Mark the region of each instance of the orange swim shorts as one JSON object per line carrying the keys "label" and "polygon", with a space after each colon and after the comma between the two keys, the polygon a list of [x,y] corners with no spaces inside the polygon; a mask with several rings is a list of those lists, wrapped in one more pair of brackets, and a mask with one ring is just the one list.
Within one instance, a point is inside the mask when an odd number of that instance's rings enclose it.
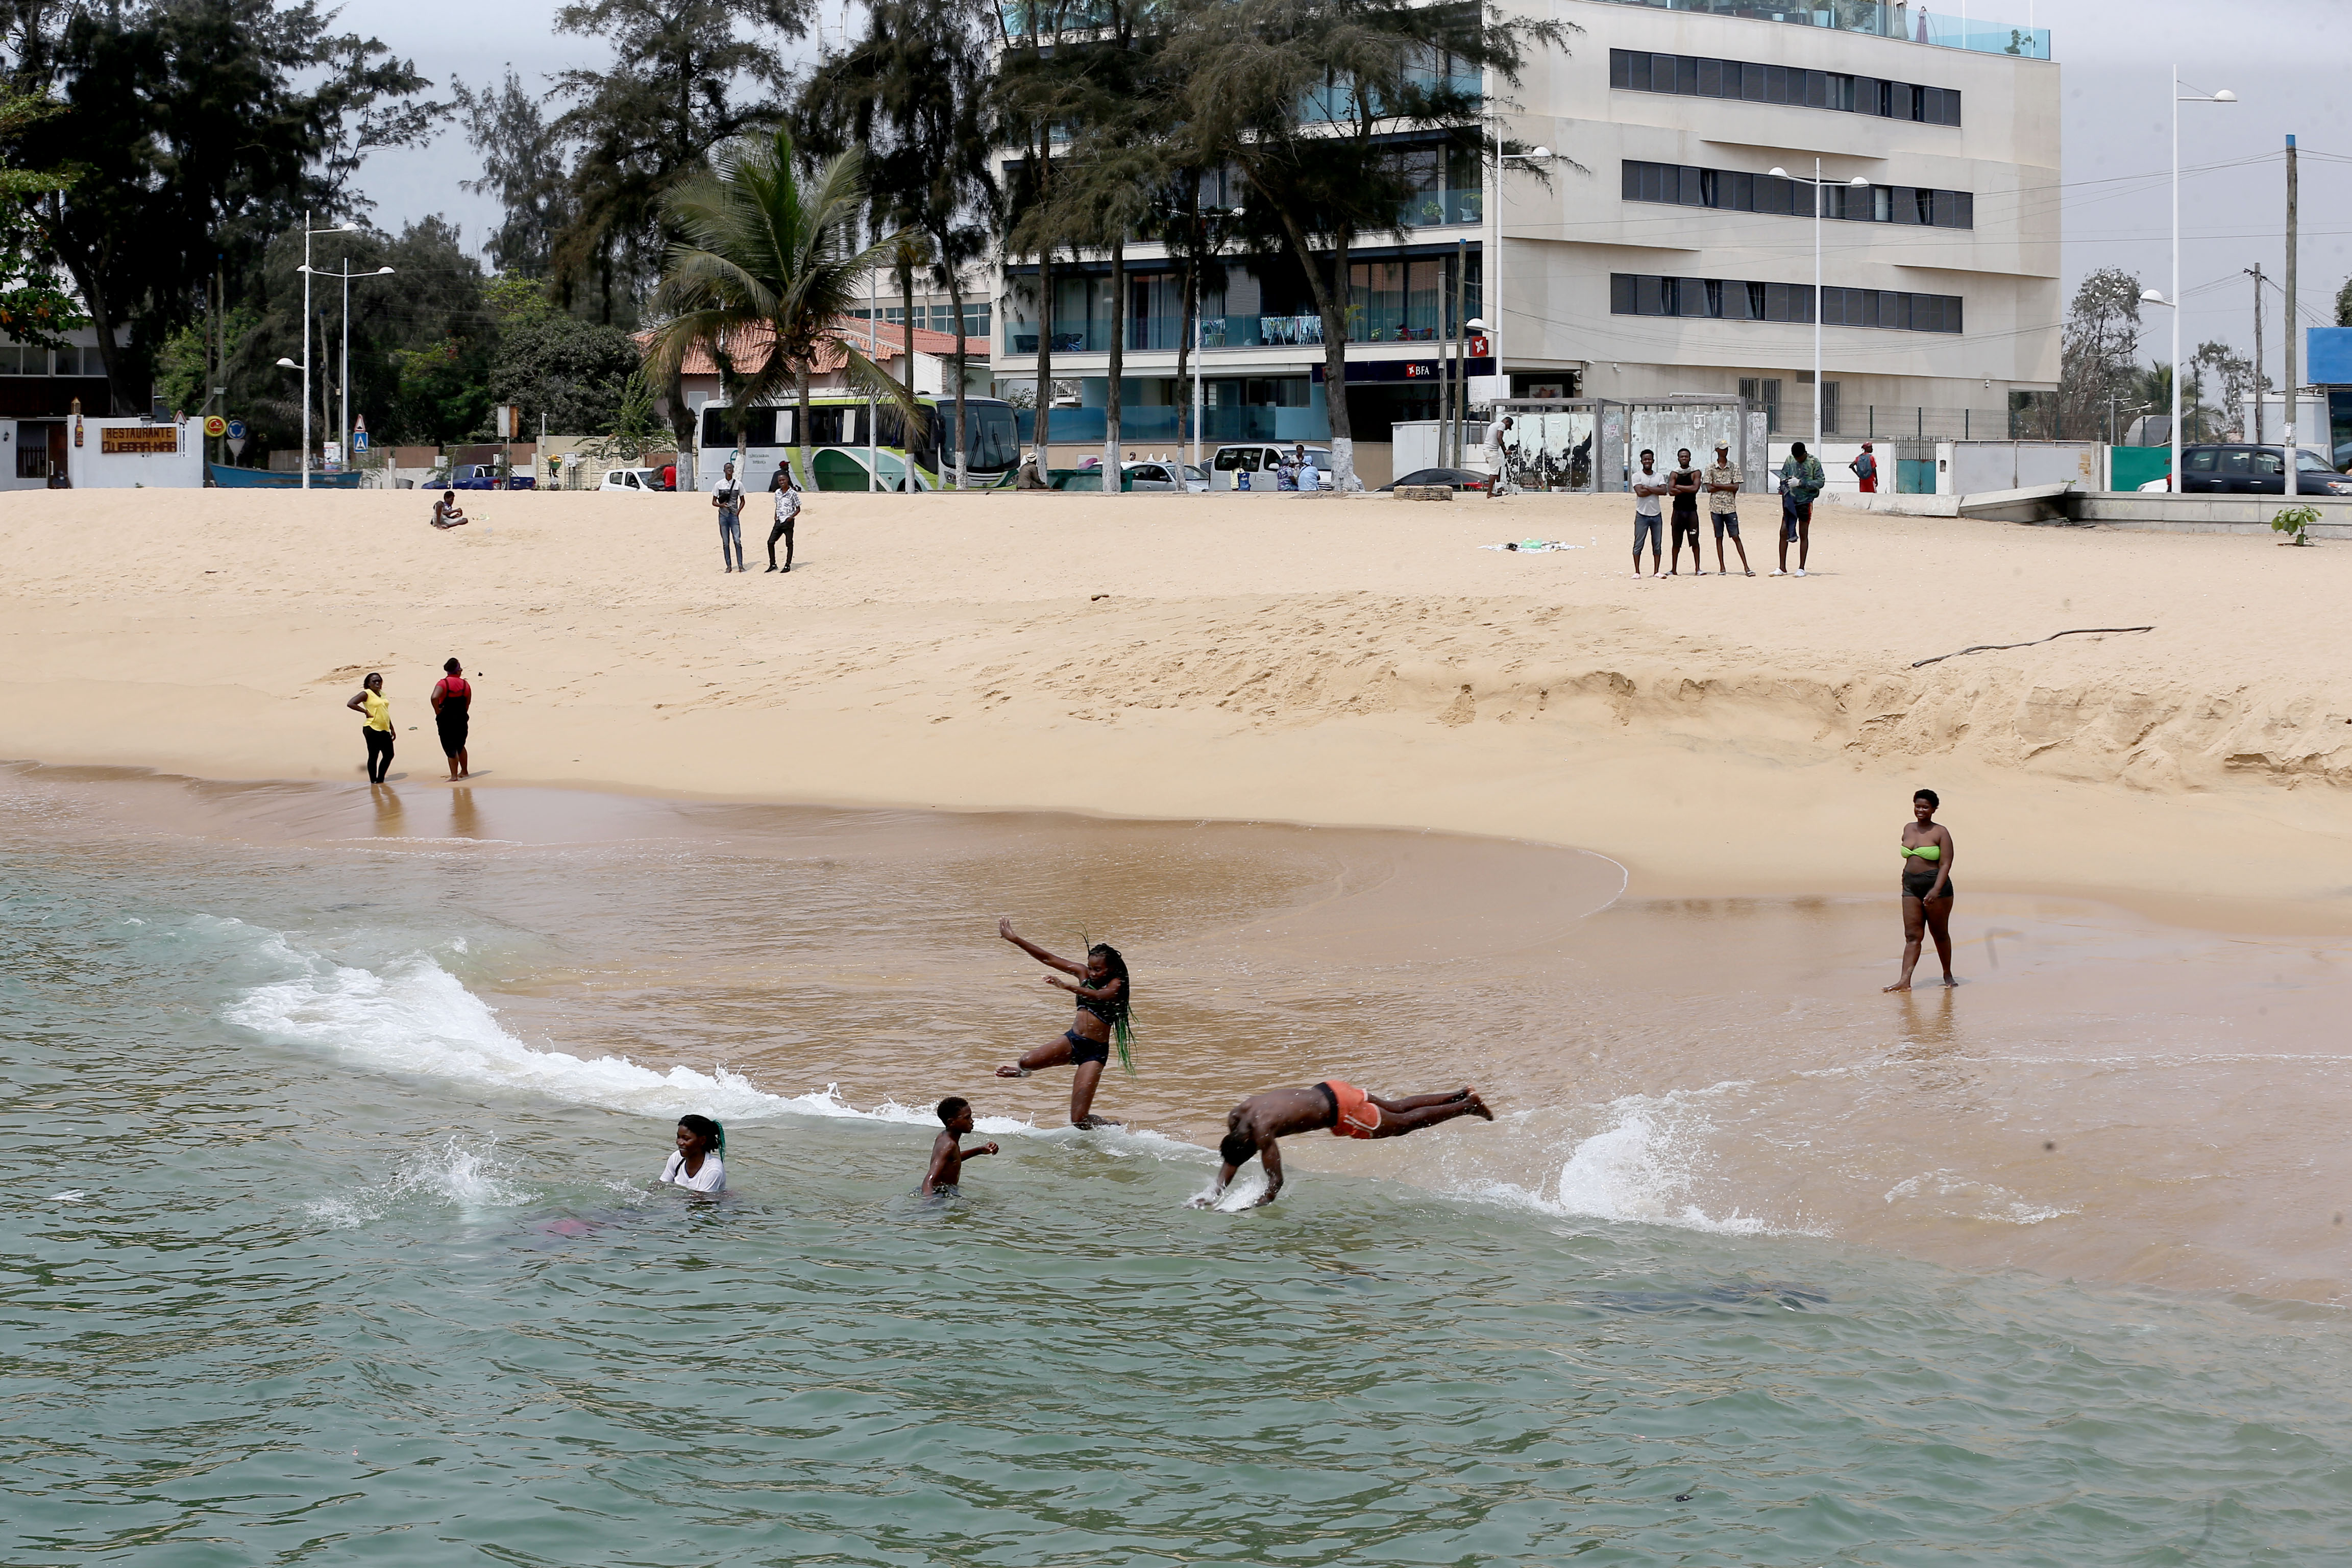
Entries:
{"label": "orange swim shorts", "polygon": [[1319,1085],[1333,1100],[1334,1121],[1331,1130],[1336,1137],[1372,1138],[1381,1125],[1381,1114],[1365,1091],[1339,1080],[1328,1080]]}

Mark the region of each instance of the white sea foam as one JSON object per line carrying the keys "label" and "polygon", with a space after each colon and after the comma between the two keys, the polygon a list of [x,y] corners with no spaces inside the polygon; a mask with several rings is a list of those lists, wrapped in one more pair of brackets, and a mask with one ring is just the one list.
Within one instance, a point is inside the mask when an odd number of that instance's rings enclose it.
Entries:
{"label": "white sea foam", "polygon": [[2080,1205],[2052,1207],[2031,1205],[2019,1194],[2000,1185],[1963,1177],[1945,1169],[1937,1169],[1904,1180],[1883,1195],[1886,1204],[1916,1203],[1940,1215],[2015,1225],[2033,1225],[2080,1212]]}
{"label": "white sea foam", "polygon": [[1481,1194],[1554,1215],[1665,1226],[1724,1235],[1802,1234],[1801,1227],[1779,1225],[1734,1208],[1727,1215],[1710,1215],[1693,1195],[1705,1172],[1713,1121],[1702,1106],[1706,1099],[1748,1088],[1745,1083],[1731,1082],[1656,1097],[1635,1095],[1615,1100],[1603,1110],[1608,1125],[1579,1141],[1549,1192],[1496,1185]]}
{"label": "white sea foam", "polygon": [[499,1156],[495,1138],[478,1145],[455,1134],[440,1144],[414,1153],[402,1162],[390,1179],[347,1196],[322,1197],[305,1205],[312,1215],[336,1227],[356,1227],[404,1203],[425,1202],[457,1208],[468,1215],[529,1203],[531,1194],[513,1183],[513,1167]]}
{"label": "white sea foam", "polygon": [[[502,1027],[495,1010],[426,954],[414,954],[376,971],[331,962],[272,933],[262,933],[261,951],[288,974],[247,990],[224,1010],[224,1018],[276,1042],[330,1051],[364,1068],[531,1094],[553,1100],[651,1117],[702,1112],[730,1122],[809,1116],[937,1129],[937,1114],[930,1105],[907,1106],[889,1100],[864,1110],[844,1100],[835,1086],[793,1095],[772,1093],[721,1065],[706,1073],[682,1066],[661,1072],[618,1056],[587,1058],[528,1045]],[[1045,1128],[1015,1117],[977,1118],[974,1130],[986,1135],[1088,1141],[1089,1147],[1115,1157],[1200,1158],[1202,1150],[1146,1130]]]}

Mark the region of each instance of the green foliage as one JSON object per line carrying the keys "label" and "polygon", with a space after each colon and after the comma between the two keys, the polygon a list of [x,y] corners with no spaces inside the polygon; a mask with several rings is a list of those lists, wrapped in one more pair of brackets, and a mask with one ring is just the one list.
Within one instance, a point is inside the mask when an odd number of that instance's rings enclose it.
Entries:
{"label": "green foliage", "polygon": [[460,82],[452,83],[457,110],[465,122],[469,142],[483,159],[483,176],[461,184],[470,193],[496,195],[505,214],[504,222],[488,242],[488,252],[503,275],[545,279],[551,268],[555,237],[572,219],[572,206],[563,160],[563,140],[542,114],[539,99],[526,90],[510,67],[499,87],[474,89]]}
{"label": "green foliage", "polygon": [[170,4],[19,8],[22,19],[11,32],[16,85],[61,106],[24,133],[30,163],[74,171],[78,178],[37,200],[43,242],[66,270],[96,326],[119,398],[137,402],[152,352],[189,320],[217,263],[240,272],[304,210],[350,211],[342,185],[369,150],[419,141],[439,111],[413,100],[425,81],[376,41],[333,30],[334,16],[311,0],[174,0]]}
{"label": "green foliage", "polygon": [[488,384],[489,353],[477,341],[452,336],[418,348],[394,350],[391,356],[397,372],[397,389],[394,410],[394,437],[438,444],[467,439],[488,428],[492,398]]}
{"label": "green foliage", "polygon": [[46,348],[62,347],[66,334],[89,323],[45,250],[37,208],[39,203],[69,188],[76,175],[67,169],[37,170],[19,166],[21,137],[31,128],[58,113],[58,105],[0,85],[0,332],[18,342]]}
{"label": "green foliage", "polygon": [[609,467],[635,465],[648,453],[667,449],[674,437],[656,412],[655,394],[641,368],[625,378],[614,412],[599,438],[582,449],[590,460]]}
{"label": "green foliage", "polygon": [[2284,510],[2277,513],[2271,521],[2272,530],[2291,535],[2291,542],[2299,546],[2307,545],[2311,542],[2307,535],[2308,527],[2322,521],[2320,512],[2312,506],[2304,505]]}
{"label": "green foliage", "polygon": [[[194,411],[204,407],[211,394],[206,380],[213,330],[210,321],[199,321],[174,331],[159,348],[155,361],[155,390],[173,410]],[[233,363],[259,321],[254,310],[241,306],[232,309],[226,318],[226,359]]]}
{"label": "green foliage", "polygon": [[626,326],[642,289],[656,277],[669,238],[661,210],[665,194],[678,179],[703,171],[712,149],[761,125],[781,121],[790,58],[776,42],[802,36],[808,0],[573,0],[556,14],[559,31],[608,40],[614,54],[607,69],[569,69],[556,76],[553,95],[570,102],[549,133],[576,150],[563,200],[563,223],[553,237],[550,264],[568,302],[586,303],[597,320]]}
{"label": "green foliage", "polygon": [[[520,404],[526,430],[538,430],[543,415],[546,430],[553,434],[580,435],[604,429],[616,416],[624,385],[639,368],[641,355],[635,342],[618,329],[553,312],[542,305],[504,317],[488,373],[492,401]],[[494,280],[489,289],[495,300],[504,280]]]}

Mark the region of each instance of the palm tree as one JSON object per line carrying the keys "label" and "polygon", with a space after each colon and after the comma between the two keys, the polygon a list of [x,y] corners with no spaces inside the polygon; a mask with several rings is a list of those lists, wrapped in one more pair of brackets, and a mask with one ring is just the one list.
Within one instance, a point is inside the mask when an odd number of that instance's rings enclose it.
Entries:
{"label": "palm tree", "polygon": [[[682,237],[672,246],[652,304],[664,320],[652,335],[646,357],[648,374],[657,381],[673,374],[697,345],[710,353],[730,389],[730,413],[740,434],[751,408],[791,384],[799,394],[794,438],[803,485],[814,486],[810,458],[810,369],[821,348],[841,354],[852,383],[919,417],[912,395],[841,336],[836,323],[855,306],[868,271],[888,264],[898,236],[884,236],[861,250],[855,237],[866,197],[859,153],[845,152],[807,175],[799,168],[791,135],[781,131],[729,143],[713,154],[711,173],[675,187],[664,202],[667,219]],[[740,367],[733,349],[753,347],[763,333],[769,340],[764,360]]]}

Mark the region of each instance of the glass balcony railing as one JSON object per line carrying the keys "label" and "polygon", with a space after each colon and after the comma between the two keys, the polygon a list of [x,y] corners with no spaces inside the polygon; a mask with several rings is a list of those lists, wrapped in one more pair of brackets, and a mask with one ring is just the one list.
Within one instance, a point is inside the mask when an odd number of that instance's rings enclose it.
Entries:
{"label": "glass balcony railing", "polygon": [[[1325,340],[1319,315],[1210,315],[1200,321],[1199,347],[1204,350],[1274,347],[1320,347]],[[1350,342],[1368,343],[1442,343],[1450,338],[1439,325],[1402,319],[1367,320],[1370,308],[1360,304],[1353,309]],[[1181,346],[1184,324],[1181,316],[1130,318],[1126,324],[1126,348],[1130,352],[1173,353]],[[1108,321],[1097,321],[1082,329],[1055,328],[1054,343],[1055,353],[1107,353],[1111,332]],[[1040,336],[1035,322],[1006,324],[1003,342],[1008,353],[1025,356],[1036,353]]]}
{"label": "glass balcony railing", "polygon": [[1612,0],[1616,3],[1823,27],[1911,41],[1925,45],[2046,60],[2052,58],[2050,29],[2016,26],[1958,15],[1958,0],[1946,0],[1954,9],[1885,0]]}
{"label": "glass balcony railing", "polygon": [[1474,190],[1421,192],[1407,200],[1400,209],[1400,221],[1407,227],[1476,225],[1483,220],[1483,193]]}

